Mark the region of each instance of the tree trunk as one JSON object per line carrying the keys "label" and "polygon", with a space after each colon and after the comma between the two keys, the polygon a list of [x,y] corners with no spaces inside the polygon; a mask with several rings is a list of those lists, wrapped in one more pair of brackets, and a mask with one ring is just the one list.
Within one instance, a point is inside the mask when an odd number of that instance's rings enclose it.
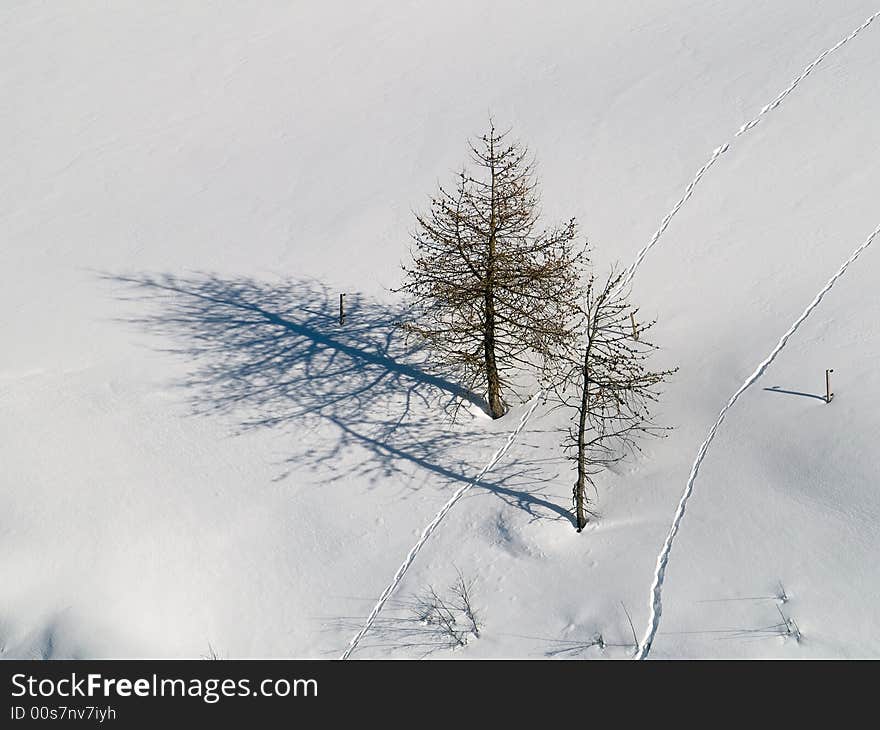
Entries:
{"label": "tree trunk", "polygon": [[[488,250],[485,287],[484,292],[485,321],[484,332],[484,352],[488,390],[487,398],[491,417],[495,419],[500,418],[504,413],[504,408],[501,396],[501,387],[495,354],[495,311],[494,292],[495,276],[496,232],[497,224],[495,190],[495,169],[494,161],[490,171],[491,178],[490,185],[490,210],[489,233],[487,244]],[[494,125],[489,139],[490,149],[490,154],[494,159]]]}
{"label": "tree trunk", "polygon": [[[573,493],[576,513],[576,523],[577,531],[580,533],[587,523],[585,507],[586,465],[585,442],[585,428],[586,414],[585,405],[582,405],[579,419],[577,445],[578,449],[577,466],[577,479]],[[586,395],[583,400],[586,401]]]}
{"label": "tree trunk", "polygon": [[495,326],[494,295],[491,285],[486,287],[485,300],[485,312],[484,351],[488,388],[488,403],[492,419],[500,418],[504,413],[504,408],[500,393],[500,382],[495,355]]}
{"label": "tree trunk", "polygon": [[573,495],[575,504],[577,532],[581,532],[587,523],[585,504],[585,490],[587,478],[586,469],[586,431],[590,392],[590,373],[589,366],[591,354],[591,347],[594,333],[590,331],[583,361],[581,399],[577,436],[577,478]]}

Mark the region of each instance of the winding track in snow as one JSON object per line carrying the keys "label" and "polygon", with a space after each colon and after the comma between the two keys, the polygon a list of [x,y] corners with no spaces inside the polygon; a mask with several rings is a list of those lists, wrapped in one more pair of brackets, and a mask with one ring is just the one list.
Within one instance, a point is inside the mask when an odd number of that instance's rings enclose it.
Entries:
{"label": "winding track in snow", "polygon": [[727,413],[746,390],[759,379],[785,346],[789,339],[819,304],[835,283],[880,233],[879,225],[841,266],[802,313],[785,333],[767,357],[763,360],[723,407],[700,448],[691,469],[690,475],[679,503],[671,526],[658,558],[655,574],[651,589],[651,602],[649,623],[636,655],[636,659],[646,659],[650,651],[658,629],[662,613],[662,591],[665,579],[666,570],[674,540],[678,532],[701,465],[712,442]]}
{"label": "winding track in snow", "polygon": [[[545,399],[545,392],[540,392],[515,428],[509,435],[504,445],[497,451],[476,477],[456,491],[425,529],[420,538],[407,555],[391,582],[385,589],[360,630],[353,638],[340,659],[348,659],[369,630],[389,597],[396,589],[421,548],[442,520],[462,496],[503,458],[527,423],[539,403]],[[624,273],[618,288],[624,288],[630,283],[637,269],[668,227],[672,219],[689,199],[704,175],[730,147],[729,141],[714,149],[709,159],[701,166],[681,197],[666,215],[648,243],[638,252],[634,261]],[[756,126],[764,116],[779,106],[782,102],[813,70],[824,58],[837,50],[865,29],[880,15],[879,10],[866,19],[860,26],[836,44],[823,52],[815,59],[772,101],[763,107],[755,117],[741,126],[732,138],[738,138]]]}
{"label": "winding track in snow", "polygon": [[[743,392],[759,378],[784,346],[788,339],[818,304],[834,283],[870,244],[880,231],[879,226],[841,267],[801,316],[782,338],[777,346],[725,405],[700,448],[665,541],[657,560],[657,565],[651,589],[650,615],[647,629],[637,651],[636,658],[645,660],[650,652],[659,624],[662,613],[662,590],[671,549],[685,512],[701,464],[718,428],[731,408]],[[857,28],[834,45],[824,51],[805,67],[801,74],[754,118],[740,127],[733,138],[739,137],[758,125],[764,115],[775,109],[822,60],[854,38],[880,16],[880,10],[871,15]],[[729,146],[725,144],[714,151],[712,157],[700,170],[674,211],[688,198],[695,184]],[[630,269],[632,273],[659,237],[655,232],[655,237],[640,251],[634,264]],[[658,231],[662,233],[671,216],[667,216]]]}
{"label": "winding track in snow", "polygon": [[674,216],[690,197],[703,176],[729,148],[731,143],[758,125],[764,116],[778,107],[797,87],[826,57],[839,49],[868,27],[880,14],[880,10],[871,15],[857,28],[818,56],[772,101],[763,107],[757,115],[740,127],[731,140],[715,148],[707,161],[698,171],[695,177],[687,187],[683,196],[665,217],[648,243],[638,252],[632,265],[627,269],[620,286],[628,284],[638,267],[665,231]]}

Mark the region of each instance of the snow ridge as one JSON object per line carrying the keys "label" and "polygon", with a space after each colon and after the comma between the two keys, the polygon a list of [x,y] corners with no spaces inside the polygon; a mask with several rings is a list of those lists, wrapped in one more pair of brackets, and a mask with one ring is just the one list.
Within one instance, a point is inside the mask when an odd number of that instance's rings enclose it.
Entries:
{"label": "snow ridge", "polygon": [[493,455],[487,463],[473,479],[458,489],[443,506],[423,531],[420,538],[411,549],[390,582],[381,595],[360,631],[354,637],[340,658],[344,660],[349,658],[365,634],[369,631],[388,598],[394,592],[417,555],[438,525],[464,494],[483,478],[506,454],[519,434],[525,426],[539,403],[544,402],[543,393],[539,393],[533,397],[530,407],[525,411],[515,429],[509,433],[505,442]]}
{"label": "snow ridge", "polygon": [[671,550],[675,538],[678,532],[701,465],[714,438],[727,413],[746,390],[759,379],[785,346],[789,339],[819,304],[827,293],[852,264],[880,233],[879,225],[841,266],[781,338],[775,347],[733,395],[720,412],[699,450],[667,536],[657,560],[656,570],[652,586],[649,624],[639,647],[636,658],[642,660],[648,657],[659,626],[662,613],[662,591]]}
{"label": "snow ridge", "polygon": [[[879,10],[866,19],[858,28],[819,55],[771,102],[763,107],[755,117],[741,126],[732,138],[736,139],[758,125],[764,116],[779,106],[782,102],[822,61],[827,56],[835,52],[869,26],[880,14]],[[664,218],[648,243],[637,254],[635,261],[626,271],[621,281],[621,287],[627,285],[631,280],[637,268],[660,238],[677,212],[691,196],[695,188],[703,176],[729,148],[731,140],[714,149],[709,159],[698,171],[694,178],[687,187],[683,195],[668,214]]]}

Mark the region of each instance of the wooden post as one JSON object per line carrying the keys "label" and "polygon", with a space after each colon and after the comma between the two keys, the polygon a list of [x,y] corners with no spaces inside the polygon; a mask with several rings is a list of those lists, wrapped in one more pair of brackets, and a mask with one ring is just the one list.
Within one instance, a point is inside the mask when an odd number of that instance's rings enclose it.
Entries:
{"label": "wooden post", "polygon": [[636,323],[633,312],[630,313],[631,321],[633,338],[638,341],[639,335]]}
{"label": "wooden post", "polygon": [[343,325],[345,320],[344,299],[345,294],[340,292],[339,299],[339,324]]}
{"label": "wooden post", "polygon": [[830,382],[830,374],[834,372],[834,369],[826,369],[826,404],[830,403],[834,395],[831,391]]}

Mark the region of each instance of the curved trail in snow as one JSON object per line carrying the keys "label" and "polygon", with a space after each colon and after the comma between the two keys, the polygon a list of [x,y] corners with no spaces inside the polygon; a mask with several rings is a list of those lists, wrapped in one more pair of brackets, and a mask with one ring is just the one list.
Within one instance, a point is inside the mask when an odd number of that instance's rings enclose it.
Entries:
{"label": "curved trail in snow", "polygon": [[[657,566],[651,590],[651,600],[649,624],[636,656],[640,659],[645,659],[649,653],[658,628],[662,610],[662,590],[666,568],[673,541],[679,529],[701,463],[709,446],[726,414],[742,393],[762,374],[785,344],[788,338],[818,303],[834,282],[870,243],[878,232],[877,228],[867,240],[841,268],[792,328],[783,337],[777,347],[727,403],[701,446],[668,534],[657,560]],[[738,138],[756,126],[766,114],[778,107],[782,102],[824,59],[854,38],[880,16],[880,10],[869,16],[860,26],[818,56],[771,102],[763,107],[753,119],[741,126],[733,138]],[[715,150],[705,165],[701,168],[672,213],[676,212],[687,199],[702,176],[728,148],[730,144],[725,144]],[[672,215],[668,215],[652,239],[638,254],[635,262],[628,272],[629,278],[665,229]]]}
{"label": "curved trail in snow", "polygon": [[714,438],[727,413],[746,390],[759,379],[785,346],[789,339],[819,304],[827,293],[850,266],[880,233],[879,225],[841,266],[802,313],[785,333],[770,353],[732,396],[720,412],[699,450],[667,536],[658,558],[655,574],[651,590],[651,610],[648,627],[639,647],[636,659],[646,659],[650,651],[658,629],[662,613],[662,592],[667,567],[672,546],[679,529],[701,465]]}
{"label": "curved trail in snow", "polygon": [[[404,575],[427,540],[442,520],[460,498],[477,482],[494,467],[507,452],[532,415],[538,403],[546,397],[542,390],[537,396],[516,427],[509,435],[504,445],[498,450],[475,478],[455,492],[426,528],[399,568],[391,582],[381,595],[362,628],[349,644],[341,659],[348,659],[370,628],[389,597],[399,585]],[[704,175],[729,148],[730,142],[726,142],[713,150],[710,157],[687,186],[682,196],[666,215],[648,243],[638,252],[634,261],[626,270],[619,285],[621,289],[630,283],[637,269],[668,227],[673,218],[689,199]],[[782,102],[813,70],[825,57],[839,49],[871,24],[880,14],[879,10],[866,19],[858,28],[814,59],[789,86],[782,91],[751,120],[742,125],[732,138],[738,138],[756,126],[764,116],[779,106]]]}
{"label": "curved trail in snow", "polygon": [[783,101],[826,57],[839,49],[868,27],[876,18],[880,17],[880,10],[870,16],[855,30],[819,55],[772,101],[763,107],[755,117],[741,126],[729,141],[715,148],[706,163],[701,167],[681,198],[663,220],[649,242],[639,251],[633,264],[627,269],[621,285],[628,284],[638,267],[663,234],[674,216],[690,197],[703,176],[729,148],[731,143],[758,125],[764,116],[778,107]]}

